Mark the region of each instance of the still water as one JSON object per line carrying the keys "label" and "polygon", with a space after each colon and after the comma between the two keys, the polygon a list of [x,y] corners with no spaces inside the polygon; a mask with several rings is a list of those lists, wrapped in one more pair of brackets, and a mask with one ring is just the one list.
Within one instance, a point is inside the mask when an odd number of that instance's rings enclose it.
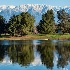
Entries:
{"label": "still water", "polygon": [[0,41],[0,70],[70,70],[70,41],[54,40],[29,40],[13,41],[3,40],[5,41]]}

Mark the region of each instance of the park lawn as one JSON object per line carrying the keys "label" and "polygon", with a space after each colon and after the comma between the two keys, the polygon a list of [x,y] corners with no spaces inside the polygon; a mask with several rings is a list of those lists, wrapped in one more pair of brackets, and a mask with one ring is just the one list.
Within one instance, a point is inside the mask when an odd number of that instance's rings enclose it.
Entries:
{"label": "park lawn", "polygon": [[70,40],[70,34],[67,35],[63,34],[65,35],[53,34],[55,35],[49,34],[30,34],[32,35],[27,35],[20,37],[13,37],[8,35],[4,36],[6,35],[2,35],[0,38],[0,40],[33,40],[37,39],[42,40]]}

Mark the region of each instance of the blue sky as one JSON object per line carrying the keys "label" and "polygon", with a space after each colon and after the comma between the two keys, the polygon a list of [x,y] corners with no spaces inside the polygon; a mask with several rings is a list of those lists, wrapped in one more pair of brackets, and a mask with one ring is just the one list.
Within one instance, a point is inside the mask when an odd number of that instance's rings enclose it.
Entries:
{"label": "blue sky", "polygon": [[13,5],[18,6],[22,4],[45,4],[55,6],[70,6],[70,0],[0,0],[0,5]]}

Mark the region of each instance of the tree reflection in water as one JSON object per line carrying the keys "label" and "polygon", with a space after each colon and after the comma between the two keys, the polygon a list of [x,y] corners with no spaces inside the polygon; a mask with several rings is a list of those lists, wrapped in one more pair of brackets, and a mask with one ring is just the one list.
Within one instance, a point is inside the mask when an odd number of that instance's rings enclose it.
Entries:
{"label": "tree reflection in water", "polygon": [[55,46],[57,51],[58,51],[59,56],[58,57],[58,61],[57,66],[58,68],[62,67],[63,68],[68,65],[68,62],[70,62],[70,42],[58,42],[56,46]]}
{"label": "tree reflection in water", "polygon": [[3,61],[5,51],[5,47],[2,45],[0,45],[0,61]]}
{"label": "tree reflection in water", "polygon": [[[8,54],[10,58],[11,61],[12,59],[12,63],[16,63],[16,62],[24,66],[26,66],[32,62],[34,58],[34,54],[33,49],[32,41],[23,41],[23,43],[21,44],[15,44],[9,45],[7,48],[5,45],[3,46],[1,45],[0,49],[1,51],[0,56],[0,60],[2,60],[4,56],[5,52],[6,50]],[[4,48],[6,47],[6,49]]]}
{"label": "tree reflection in water", "polygon": [[[58,59],[56,65],[57,63],[57,68],[65,68],[65,66],[67,66],[69,64],[70,60],[70,40],[69,42],[67,41],[68,42],[63,41],[59,41],[55,42],[55,43],[49,40],[48,41],[42,40],[43,41],[38,41],[38,44],[35,44],[37,51],[35,51],[40,53],[40,57],[42,62],[46,67],[48,69],[54,69],[55,66],[53,65],[55,65],[53,61],[54,61],[54,51],[58,51],[56,52],[55,52]],[[34,51],[33,46],[34,48],[33,43],[33,41],[29,40],[30,41],[12,41],[8,42],[11,44],[8,44],[4,45],[0,43],[0,62],[2,62],[6,54],[7,55],[9,56],[11,61],[13,62],[11,63],[17,63],[23,66],[27,66],[32,62],[34,61]]]}
{"label": "tree reflection in water", "polygon": [[43,64],[47,66],[46,67],[49,69],[52,69],[54,65],[53,62],[54,57],[53,53],[54,45],[51,41],[44,41],[39,45],[38,46],[37,50],[39,51],[41,55],[41,59]]}
{"label": "tree reflection in water", "polygon": [[54,43],[50,41],[42,41],[42,43],[36,47],[39,47],[37,49],[39,53],[40,51],[42,63],[45,65],[46,65],[47,68],[52,69],[53,69],[54,65],[53,61],[54,57],[53,51],[55,51],[55,50],[59,53],[55,53],[58,54],[57,58],[58,56],[57,67],[58,68],[63,68],[68,65],[68,64],[70,61],[70,42],[62,42],[60,41],[59,43],[59,41],[55,43]]}

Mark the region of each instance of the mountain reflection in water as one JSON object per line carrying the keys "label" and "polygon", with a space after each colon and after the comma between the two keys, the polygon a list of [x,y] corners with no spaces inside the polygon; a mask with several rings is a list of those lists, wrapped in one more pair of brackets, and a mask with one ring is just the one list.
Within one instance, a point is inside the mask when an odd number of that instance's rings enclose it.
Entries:
{"label": "mountain reflection in water", "polygon": [[66,41],[54,40],[29,40],[13,41],[3,40],[5,41],[0,41],[0,70],[49,70],[47,69],[52,70],[70,70],[70,41]]}

